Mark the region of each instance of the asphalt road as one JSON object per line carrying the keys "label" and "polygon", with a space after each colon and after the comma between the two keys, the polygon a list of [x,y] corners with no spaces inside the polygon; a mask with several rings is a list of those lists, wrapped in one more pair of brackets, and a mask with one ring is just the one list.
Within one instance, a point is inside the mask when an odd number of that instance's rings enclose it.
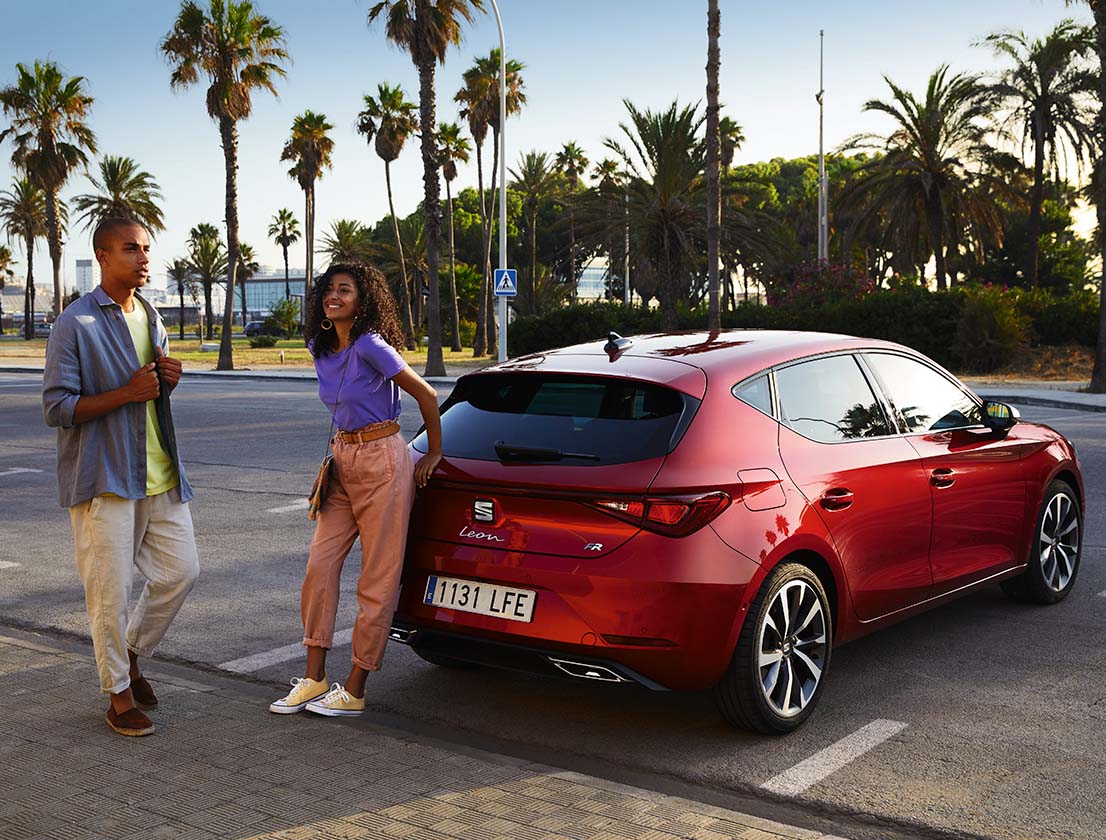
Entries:
{"label": "asphalt road", "polygon": [[[1083,565],[1074,593],[1058,607],[1034,608],[1007,602],[997,586],[839,649],[819,711],[801,731],[782,739],[735,732],[724,726],[706,694],[652,694],[641,689],[545,680],[485,670],[457,671],[429,666],[399,644],[390,646],[383,671],[370,680],[368,701],[377,715],[460,742],[544,756],[547,761],[632,779],[671,779],[708,797],[735,795],[814,813],[860,816],[850,822],[852,836],[884,837],[879,820],[920,833],[930,830],[998,838],[1106,838],[1106,415],[1023,406],[1024,419],[1048,422],[1076,442],[1087,481],[1088,506]],[[174,397],[178,434],[197,496],[192,506],[203,570],[201,579],[162,647],[165,655],[212,666],[294,644],[301,638],[297,598],[312,528],[303,509],[279,511],[301,500],[324,448],[329,419],[310,382],[186,379]],[[86,633],[82,591],[75,571],[67,516],[56,502],[53,432],[42,424],[38,375],[0,374],[0,622]],[[822,751],[876,721],[895,721],[904,728],[801,792],[779,797],[760,788],[805,760],[825,761]],[[299,658],[254,671],[253,677],[275,683],[300,674]],[[345,645],[331,654],[331,678],[344,678],[350,649]],[[356,603],[345,597],[337,627],[352,627]],[[356,549],[344,577],[344,591],[351,594],[357,572]],[[417,412],[409,408],[401,423],[408,439],[418,426]]]}

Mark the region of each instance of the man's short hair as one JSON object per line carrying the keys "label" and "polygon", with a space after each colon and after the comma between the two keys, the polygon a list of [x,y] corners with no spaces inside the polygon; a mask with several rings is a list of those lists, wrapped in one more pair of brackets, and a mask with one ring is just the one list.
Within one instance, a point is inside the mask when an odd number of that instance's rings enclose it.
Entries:
{"label": "man's short hair", "polygon": [[107,250],[112,237],[123,228],[137,227],[146,230],[142,224],[134,220],[121,217],[113,217],[102,220],[97,226],[92,237],[93,252],[103,249]]}

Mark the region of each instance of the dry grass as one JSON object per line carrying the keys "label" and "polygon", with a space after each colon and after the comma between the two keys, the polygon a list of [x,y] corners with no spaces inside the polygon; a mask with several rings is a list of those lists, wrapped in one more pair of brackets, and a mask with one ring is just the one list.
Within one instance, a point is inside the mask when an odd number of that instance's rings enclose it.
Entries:
{"label": "dry grass", "polygon": [[[234,364],[237,369],[250,368],[296,369],[313,367],[311,356],[301,340],[281,340],[273,348],[251,348],[246,339],[234,338]],[[46,339],[34,339],[30,341],[16,340],[0,340],[0,363],[15,364],[42,364],[45,358]],[[195,339],[181,341],[170,338],[171,353],[187,367],[194,369],[214,369],[217,362],[217,351],[200,351],[200,341]],[[446,365],[451,368],[475,369],[488,365],[492,360],[488,357],[473,359],[471,348],[455,353],[445,347],[443,353]],[[413,369],[420,372],[425,368],[428,353],[424,349],[401,352],[404,358]]]}

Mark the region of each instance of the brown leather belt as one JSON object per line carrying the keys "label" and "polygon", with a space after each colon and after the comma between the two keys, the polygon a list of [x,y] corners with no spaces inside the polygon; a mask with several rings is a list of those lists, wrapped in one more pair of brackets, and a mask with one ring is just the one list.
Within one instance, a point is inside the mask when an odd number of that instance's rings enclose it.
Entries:
{"label": "brown leather belt", "polygon": [[340,442],[349,444],[364,443],[388,437],[399,432],[400,428],[399,424],[395,419],[369,425],[357,430],[351,431],[340,430],[336,432],[335,439]]}

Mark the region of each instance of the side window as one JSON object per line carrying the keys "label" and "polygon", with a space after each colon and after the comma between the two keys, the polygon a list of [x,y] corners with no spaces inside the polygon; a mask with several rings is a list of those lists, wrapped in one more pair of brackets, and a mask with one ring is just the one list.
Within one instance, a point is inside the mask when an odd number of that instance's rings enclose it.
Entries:
{"label": "side window", "polygon": [[740,400],[769,416],[773,416],[771,394],[768,376],[764,375],[733,389],[733,394]]}
{"label": "side window", "polygon": [[895,408],[906,423],[909,432],[935,431],[982,424],[982,415],[977,404],[954,383],[937,371],[913,359],[898,355],[882,353],[867,353],[865,358],[875,371]]}
{"label": "side window", "polygon": [[811,360],[778,370],[776,376],[782,422],[797,432],[816,441],[830,443],[890,435],[892,431],[882,408],[855,359],[850,354]]}

